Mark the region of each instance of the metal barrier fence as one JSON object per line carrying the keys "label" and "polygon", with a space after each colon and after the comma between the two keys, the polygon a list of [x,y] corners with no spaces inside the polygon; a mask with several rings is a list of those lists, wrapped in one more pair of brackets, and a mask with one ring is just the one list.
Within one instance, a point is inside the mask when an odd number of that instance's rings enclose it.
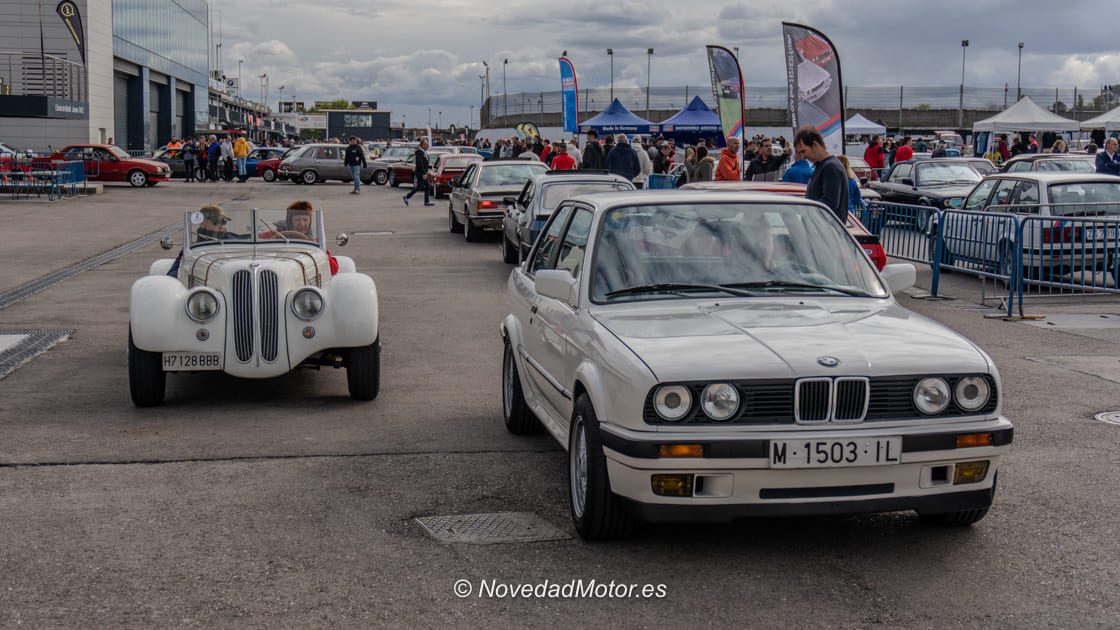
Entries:
{"label": "metal barrier fence", "polygon": [[[869,203],[859,217],[869,231],[878,236],[886,254],[890,257],[930,266],[932,273],[930,295],[938,297],[941,271],[953,271],[1004,282],[1007,288],[1006,312],[1012,317],[1017,303],[1020,317],[1024,314],[1025,296],[1058,295],[1067,296],[1094,293],[1120,294],[1120,197],[1113,201],[1036,204],[994,205],[982,212],[878,202]],[[1083,185],[1079,193],[1085,195],[1116,194],[1108,191],[1100,192]]]}
{"label": "metal barrier fence", "polygon": [[83,161],[52,161],[46,157],[21,157],[0,159],[0,195],[9,195],[13,199],[17,199],[46,196],[48,202],[84,193],[87,180]]}

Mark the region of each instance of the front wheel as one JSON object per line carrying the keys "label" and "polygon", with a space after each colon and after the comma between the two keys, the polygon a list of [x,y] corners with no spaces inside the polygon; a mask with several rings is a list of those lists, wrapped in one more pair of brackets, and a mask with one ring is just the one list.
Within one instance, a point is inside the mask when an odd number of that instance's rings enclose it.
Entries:
{"label": "front wheel", "polygon": [[504,423],[509,432],[516,435],[530,435],[539,433],[543,428],[526,403],[511,344],[507,342],[504,349],[502,379],[502,394]]}
{"label": "front wheel", "polygon": [[151,407],[160,405],[163,401],[165,396],[166,374],[162,368],[162,354],[157,352],[151,352],[139,349],[135,346],[130,327],[128,342],[128,362],[130,395],[135,405],[139,407]]}
{"label": "front wheel", "polygon": [[373,182],[377,185],[382,186],[386,184],[389,180],[388,172],[383,170],[375,172],[373,176]]}
{"label": "front wheel", "polygon": [[277,178],[276,174],[274,170],[270,168],[266,168],[262,170],[261,176],[264,181],[269,183],[274,182]]}
{"label": "front wheel", "polygon": [[595,412],[587,395],[583,394],[577,399],[569,432],[569,480],[570,510],[574,525],[581,537],[591,540],[603,540],[625,536],[633,527],[634,519],[620,499],[611,490],[605,457],[599,435],[599,426]]}
{"label": "front wheel", "polygon": [[349,393],[353,400],[373,400],[378,396],[380,381],[380,358],[381,344],[378,338],[374,343],[363,347],[350,349],[347,364],[347,377]]}
{"label": "front wheel", "polygon": [[131,186],[136,187],[145,187],[148,183],[148,178],[147,174],[139,170],[133,170],[128,175],[128,180]]}
{"label": "front wheel", "polygon": [[388,176],[388,182],[391,187],[396,188],[400,187],[400,183],[391,171]]}

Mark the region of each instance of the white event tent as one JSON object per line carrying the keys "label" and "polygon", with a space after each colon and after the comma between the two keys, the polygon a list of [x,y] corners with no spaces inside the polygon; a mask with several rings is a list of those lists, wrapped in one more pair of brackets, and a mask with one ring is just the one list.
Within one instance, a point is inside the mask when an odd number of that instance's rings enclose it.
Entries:
{"label": "white event tent", "polygon": [[1106,132],[1120,130],[1120,107],[1119,107],[1096,117],[1082,122],[1081,121],[1080,126],[1082,130],[1105,128]]}
{"label": "white event tent", "polygon": [[857,113],[845,122],[844,128],[847,135],[861,135],[886,134],[886,127],[876,123]]}
{"label": "white event tent", "polygon": [[1078,130],[1083,126],[1078,121],[1062,117],[1039,106],[1028,97],[1024,96],[1021,100],[999,114],[977,122],[973,126],[973,131],[978,132],[1014,132],[1067,131]]}

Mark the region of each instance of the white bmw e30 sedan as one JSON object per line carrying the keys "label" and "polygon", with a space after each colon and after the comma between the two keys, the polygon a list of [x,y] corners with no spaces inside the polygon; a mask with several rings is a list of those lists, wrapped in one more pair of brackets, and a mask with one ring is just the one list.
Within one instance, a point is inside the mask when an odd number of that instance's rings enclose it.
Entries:
{"label": "white bmw e30 sedan", "polygon": [[[164,399],[167,372],[221,371],[241,378],[270,378],[303,366],[346,368],[350,397],[368,401],[378,396],[380,380],[380,349],[377,290],[371,277],[357,272],[352,258],[337,256],[337,273],[331,274],[331,256],[327,251],[322,212],[248,209],[226,211],[208,206],[201,211],[187,212],[184,221],[184,240],[180,259],[159,259],[150,266],[149,274],[135,281],[131,290],[128,364],[131,397],[137,406],[158,406]],[[344,245],[347,237],[340,235],[337,243]],[[170,249],[169,238],[162,245]]]}
{"label": "white bmw e30 sedan", "polygon": [[558,206],[527,258],[508,278],[508,312],[499,329],[505,343],[502,396],[505,425],[516,435],[546,430],[568,450],[570,511],[580,536],[594,540],[624,535],[638,521],[727,520],[745,516],[830,514],[916,510],[925,520],[966,526],[983,518],[992,503],[1000,460],[1012,441],[1013,423],[1000,415],[1000,379],[995,365],[980,348],[946,327],[902,308],[891,295],[914,284],[913,265],[887,265],[880,274],[829,209],[817,203],[778,195],[697,191],[639,191],[578,196]]}

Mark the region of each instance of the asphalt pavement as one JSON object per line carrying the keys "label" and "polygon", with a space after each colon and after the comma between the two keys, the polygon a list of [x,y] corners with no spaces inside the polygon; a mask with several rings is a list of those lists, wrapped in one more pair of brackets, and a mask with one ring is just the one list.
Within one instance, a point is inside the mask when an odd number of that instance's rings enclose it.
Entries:
{"label": "asphalt pavement", "polygon": [[[900,295],[902,303],[963,333],[991,354],[1002,373],[1004,413],[1016,423],[1015,445],[1003,465],[993,511],[971,529],[943,529],[920,524],[913,514],[754,520],[722,525],[648,526],[623,542],[587,543],[576,537],[567,513],[566,456],[549,437],[512,437],[501,424],[499,384],[506,266],[496,238],[476,245],[447,230],[447,200],[403,206],[398,189],[369,187],[356,197],[341,183],[302,186],[254,181],[244,184],[164,184],[141,190],[109,185],[104,195],[55,203],[0,201],[1,293],[183,220],[181,211],[214,201],[233,207],[281,208],[302,197],[326,211],[328,232],[350,232],[350,245],[332,251],[350,256],[378,285],[382,323],[382,390],[376,402],[349,401],[344,371],[301,371],[266,382],[211,375],[170,375],[167,404],[155,409],[135,409],[128,396],[126,353],[129,286],[165,253],[152,242],[0,310],[0,330],[73,328],[73,336],[0,380],[0,627],[541,627],[602,626],[805,627],[1112,627],[1120,625],[1120,427],[1092,419],[1100,411],[1120,410],[1120,325],[1057,317],[1058,325],[986,318],[974,280],[954,276],[947,284],[959,299],[934,302]],[[439,543],[413,522],[416,517],[499,512],[532,512],[569,535],[560,541],[482,545]],[[651,597],[505,597],[479,592],[497,585],[565,585],[576,581],[659,587]],[[1033,304],[1034,311],[1113,317],[1120,304]],[[466,580],[472,592],[460,598],[458,580]]]}

